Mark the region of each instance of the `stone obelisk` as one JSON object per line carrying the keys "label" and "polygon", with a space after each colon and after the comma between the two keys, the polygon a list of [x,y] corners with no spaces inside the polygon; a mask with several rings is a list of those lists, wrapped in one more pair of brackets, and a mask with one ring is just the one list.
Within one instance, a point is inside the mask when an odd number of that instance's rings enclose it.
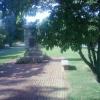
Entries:
{"label": "stone obelisk", "polygon": [[41,51],[37,42],[37,35],[38,29],[37,31],[36,27],[27,26],[29,27],[25,26],[24,27],[24,36],[25,48],[25,52],[24,57],[20,58],[17,62],[18,63],[41,63],[43,59],[43,56]]}

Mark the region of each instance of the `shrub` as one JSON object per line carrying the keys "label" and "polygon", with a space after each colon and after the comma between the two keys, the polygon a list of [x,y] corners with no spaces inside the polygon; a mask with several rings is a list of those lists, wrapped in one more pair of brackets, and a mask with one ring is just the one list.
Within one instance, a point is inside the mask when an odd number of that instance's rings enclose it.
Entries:
{"label": "shrub", "polygon": [[6,31],[4,29],[0,29],[0,48],[4,47],[5,42],[4,44],[4,42],[6,38]]}

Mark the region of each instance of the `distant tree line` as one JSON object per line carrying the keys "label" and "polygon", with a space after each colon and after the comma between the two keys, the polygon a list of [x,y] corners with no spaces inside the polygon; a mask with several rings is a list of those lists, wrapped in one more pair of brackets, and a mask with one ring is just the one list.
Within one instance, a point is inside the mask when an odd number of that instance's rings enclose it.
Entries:
{"label": "distant tree line", "polygon": [[28,8],[32,5],[34,4],[32,3],[36,4],[38,0],[1,0],[0,3],[0,21],[1,19],[0,28],[0,40],[1,38],[0,43],[0,48],[4,46],[4,44],[10,44],[8,45],[12,46],[12,43],[16,41],[23,41],[23,28],[22,26],[23,22],[23,18],[22,20],[24,12],[26,12]]}

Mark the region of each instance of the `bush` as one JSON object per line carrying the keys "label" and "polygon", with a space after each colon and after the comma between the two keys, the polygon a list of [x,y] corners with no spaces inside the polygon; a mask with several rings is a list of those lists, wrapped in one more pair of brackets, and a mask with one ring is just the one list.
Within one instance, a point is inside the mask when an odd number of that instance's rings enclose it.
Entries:
{"label": "bush", "polygon": [[4,42],[6,38],[6,31],[4,29],[0,29],[0,48],[3,48],[5,43]]}

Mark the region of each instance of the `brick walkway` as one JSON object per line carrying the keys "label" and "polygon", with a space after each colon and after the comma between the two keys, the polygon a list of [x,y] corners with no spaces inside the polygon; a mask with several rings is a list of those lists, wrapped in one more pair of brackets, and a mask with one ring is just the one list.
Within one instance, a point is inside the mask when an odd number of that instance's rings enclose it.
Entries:
{"label": "brick walkway", "polygon": [[3,67],[0,67],[0,100],[67,100],[68,85],[67,84],[64,77],[65,73],[64,72],[63,67],[62,67],[59,59],[53,59],[53,60],[47,63],[44,63],[36,65],[30,65],[32,64],[27,65],[21,64],[23,65],[9,64]]}

